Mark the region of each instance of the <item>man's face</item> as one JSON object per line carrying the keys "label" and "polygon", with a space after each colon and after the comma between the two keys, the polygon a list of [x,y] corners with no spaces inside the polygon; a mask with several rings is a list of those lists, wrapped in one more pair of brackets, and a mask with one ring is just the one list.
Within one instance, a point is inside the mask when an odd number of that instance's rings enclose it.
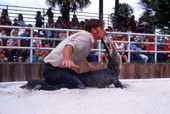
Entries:
{"label": "man's face", "polygon": [[104,38],[106,34],[106,32],[103,27],[98,27],[94,29],[94,32],[97,40],[104,39]]}

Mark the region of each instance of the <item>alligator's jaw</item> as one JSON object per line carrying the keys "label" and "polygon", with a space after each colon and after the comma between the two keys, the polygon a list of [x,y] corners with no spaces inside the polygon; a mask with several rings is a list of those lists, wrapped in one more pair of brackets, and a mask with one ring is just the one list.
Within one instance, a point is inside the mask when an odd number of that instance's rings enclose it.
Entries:
{"label": "alligator's jaw", "polygon": [[102,40],[103,45],[104,44],[106,51],[106,56],[108,57],[109,61],[108,68],[113,69],[121,70],[122,68],[122,61],[120,55],[116,50],[114,45],[113,44],[111,40],[108,40],[110,41],[106,43],[106,42]]}

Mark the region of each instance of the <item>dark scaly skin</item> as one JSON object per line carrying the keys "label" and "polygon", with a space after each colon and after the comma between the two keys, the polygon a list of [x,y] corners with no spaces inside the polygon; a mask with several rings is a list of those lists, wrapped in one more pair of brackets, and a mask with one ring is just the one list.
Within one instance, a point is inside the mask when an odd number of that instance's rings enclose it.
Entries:
{"label": "dark scaly skin", "polygon": [[116,50],[112,42],[110,41],[107,43],[102,40],[102,42],[104,45],[106,49],[106,54],[109,60],[108,65],[106,69],[91,71],[83,73],[80,73],[78,77],[76,78],[78,78],[83,82],[86,87],[95,87],[102,88],[107,87],[112,84],[117,88],[124,88],[124,87],[119,80],[119,77],[121,73],[122,63],[121,58],[119,54]]}

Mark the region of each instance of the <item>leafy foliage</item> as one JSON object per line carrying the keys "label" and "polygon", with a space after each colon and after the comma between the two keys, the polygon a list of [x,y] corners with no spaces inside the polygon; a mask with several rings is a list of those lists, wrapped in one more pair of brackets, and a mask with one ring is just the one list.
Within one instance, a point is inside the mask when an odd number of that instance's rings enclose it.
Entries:
{"label": "leafy foliage", "polygon": [[159,28],[166,29],[170,29],[170,1],[168,0],[140,0],[140,2],[144,9],[146,10],[143,15],[142,18],[147,21],[152,23],[158,27]]}
{"label": "leafy foliage", "polygon": [[[125,3],[121,3],[123,4],[119,3],[118,7],[118,11],[121,15],[125,16],[127,13],[127,15],[131,15],[133,13],[133,9],[132,8],[129,4]],[[117,17],[117,14],[113,13],[111,15],[112,23],[114,23]],[[115,9],[114,7],[113,9]]]}
{"label": "leafy foliage", "polygon": [[84,8],[90,5],[91,4],[90,0],[46,0],[46,3],[53,7],[56,7],[54,6],[58,5],[62,14],[62,17],[67,18],[65,19],[69,20],[69,13],[70,11],[74,11],[74,12],[78,9],[82,10]]}

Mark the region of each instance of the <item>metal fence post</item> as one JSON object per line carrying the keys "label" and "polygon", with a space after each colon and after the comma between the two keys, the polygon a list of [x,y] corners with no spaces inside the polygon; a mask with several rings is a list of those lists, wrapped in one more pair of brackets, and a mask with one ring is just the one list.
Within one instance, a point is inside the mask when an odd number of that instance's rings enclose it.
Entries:
{"label": "metal fence post", "polygon": [[98,42],[99,46],[98,50],[99,48],[98,53],[99,51],[98,58],[98,62],[102,61],[101,60],[101,40],[99,40]]}
{"label": "metal fence post", "polygon": [[30,53],[30,62],[31,62],[34,60],[32,59],[33,55],[33,27],[31,27],[30,38],[31,38],[30,43],[30,48],[31,46]]}
{"label": "metal fence post", "polygon": [[157,38],[158,38],[156,34],[155,39],[155,51],[154,49],[155,53],[154,56],[155,54],[154,59],[154,61],[157,62],[157,52],[158,50],[157,45],[158,47],[157,42]]}
{"label": "metal fence post", "polygon": [[130,59],[130,52],[131,54],[130,49],[131,51],[130,47],[131,43],[130,37],[131,39],[131,35],[129,33],[128,36],[128,62],[130,63],[131,62]]}

